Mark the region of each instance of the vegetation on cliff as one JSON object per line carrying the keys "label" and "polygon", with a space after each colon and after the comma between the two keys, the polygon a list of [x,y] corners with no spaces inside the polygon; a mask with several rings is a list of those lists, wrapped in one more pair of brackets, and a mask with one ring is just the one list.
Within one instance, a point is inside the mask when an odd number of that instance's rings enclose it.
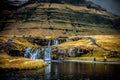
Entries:
{"label": "vegetation on cliff", "polygon": [[[68,36],[81,35],[100,34],[119,34],[119,16],[112,14],[101,8],[101,7],[90,2],[88,2],[84,0],[74,0],[76,1],[68,0],[49,0],[51,1],[45,0],[39,0],[39,2],[35,2],[27,4],[23,6],[22,6],[12,13],[11,14],[10,16],[5,19],[7,20],[1,20],[2,23],[6,23],[7,25],[0,34],[1,35],[19,35],[17,36],[24,35],[28,36],[30,35],[40,37],[51,36],[55,37],[62,36]],[[7,17],[7,14],[3,14],[6,15]]]}
{"label": "vegetation on cliff", "polygon": [[[120,17],[111,13],[108,12],[104,9],[97,5],[92,3],[93,2],[88,2],[85,0],[38,0],[40,1],[34,0],[30,0],[28,3],[16,9],[12,10],[7,9],[7,7],[4,7],[1,14],[5,16],[0,16],[0,26],[1,30],[0,35],[0,44],[3,46],[0,46],[1,52],[2,54],[3,52],[8,53],[15,52],[15,54],[19,52],[21,56],[21,52],[25,50],[26,47],[40,47],[39,44],[43,45],[47,43],[45,43],[40,40],[40,38],[45,38],[49,40],[52,38],[67,37],[68,37],[70,41],[69,41],[56,46],[67,50],[72,47],[75,48],[84,50],[88,52],[80,57],[91,57],[91,54],[93,55],[92,56],[101,57],[106,56],[110,58],[119,58],[120,56],[120,48],[119,44],[120,40],[119,41],[120,24],[119,19],[120,21]],[[12,35],[16,36],[12,41],[8,38]],[[34,38],[27,39],[28,36],[32,36]],[[86,34],[88,37],[80,37]],[[89,53],[92,49],[94,54],[90,53]],[[6,4],[6,2],[2,0],[2,2]],[[79,35],[80,39],[76,40],[78,36],[79,39]],[[91,38],[90,34],[91,35],[93,36]],[[5,37],[5,36],[9,36],[9,37]],[[35,44],[37,43],[38,45]]]}
{"label": "vegetation on cliff", "polygon": [[[118,45],[120,45],[119,41],[120,43],[120,38],[119,38],[120,36],[118,35],[94,35],[90,36],[79,37],[75,36],[77,37],[72,37],[70,38],[71,40],[67,42],[61,44],[56,47],[58,47],[62,48],[66,50],[69,50],[71,48],[75,48],[79,50],[82,50],[83,52],[84,53],[79,52],[82,54],[78,56],[76,55],[80,53],[75,52],[77,53],[74,52],[75,55],[74,55],[70,57],[64,58],[67,59],[82,60],[93,60],[93,57],[96,57],[98,61],[104,61],[104,59],[105,55],[108,59],[108,61],[120,61],[120,46]],[[95,40],[91,40],[91,38],[93,39]],[[91,51],[92,49],[92,53]],[[86,52],[87,50],[87,54]]]}

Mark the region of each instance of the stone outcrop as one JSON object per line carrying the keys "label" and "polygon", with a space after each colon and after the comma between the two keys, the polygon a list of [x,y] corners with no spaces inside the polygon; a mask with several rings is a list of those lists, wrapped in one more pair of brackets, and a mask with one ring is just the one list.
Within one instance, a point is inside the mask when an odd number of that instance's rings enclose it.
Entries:
{"label": "stone outcrop", "polygon": [[53,52],[56,56],[57,59],[58,57],[58,56],[62,55],[63,57],[67,57],[78,56],[78,57],[83,55],[89,53],[93,54],[93,49],[86,49],[88,48],[84,49],[83,49],[79,47],[75,47],[67,49],[56,47],[54,49],[53,47],[52,54]]}

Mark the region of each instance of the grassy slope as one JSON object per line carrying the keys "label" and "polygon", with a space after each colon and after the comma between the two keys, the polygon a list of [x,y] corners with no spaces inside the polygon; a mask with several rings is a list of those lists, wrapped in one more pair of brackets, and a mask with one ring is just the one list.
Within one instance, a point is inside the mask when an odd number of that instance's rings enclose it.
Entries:
{"label": "grassy slope", "polygon": [[4,50],[1,52],[7,52],[9,50],[17,50],[22,51],[26,49],[24,48],[31,47],[37,47],[35,48],[39,47],[41,47],[37,45],[29,42],[25,39],[20,37],[15,37],[17,38],[13,39],[12,43],[10,44],[7,43],[8,39],[10,39],[10,37],[3,36],[1,37],[0,38],[1,46],[3,46],[2,50]]}
{"label": "grassy slope", "polygon": [[[97,44],[106,49],[113,51],[120,51],[120,42],[119,44],[120,40],[120,35],[91,35],[91,37],[93,37],[96,41]],[[96,46],[91,44],[93,43],[88,39],[87,40],[86,36],[83,36],[83,39],[81,39],[77,41],[71,41],[60,44],[59,46],[64,47],[65,47],[65,46],[69,48],[69,47],[74,46],[72,47],[77,47],[81,45],[83,45],[87,47],[93,47],[91,46],[95,47]],[[74,36],[73,38],[75,38]]]}
{"label": "grassy slope", "polygon": [[[104,56],[107,56],[109,62],[110,61],[120,61],[120,42],[119,44],[120,40],[120,35],[92,35],[92,37],[96,40],[97,44],[101,46],[101,47],[106,49],[109,50],[109,51],[108,51],[104,51],[104,50],[96,46],[91,44],[91,41],[86,38],[80,39],[82,40],[75,41],[71,41],[63,43],[57,46],[64,48],[65,49],[67,49],[71,47],[78,47],[78,48],[82,46],[84,46],[83,48],[88,49],[92,48],[94,49],[93,54],[93,55],[90,53],[84,55],[80,57],[68,57],[64,59],[68,59],[83,60],[93,60],[93,57],[96,56],[98,61],[102,61],[104,60]],[[113,53],[113,54],[110,52],[108,52],[111,51],[116,51],[119,53]]]}
{"label": "grassy slope", "polygon": [[13,70],[20,70],[33,69],[38,69],[44,67],[46,65],[43,60],[39,59],[41,60],[31,60],[26,58],[20,57],[22,58],[18,57],[12,57],[6,54],[0,54],[0,69],[4,69]]}
{"label": "grassy slope", "polygon": [[[34,4],[29,4],[17,10],[15,15],[13,16],[16,17],[17,15],[17,19],[13,18],[8,20],[10,22],[15,22],[10,24],[4,29],[4,30],[0,32],[0,35],[5,35],[9,36],[14,35],[18,36],[25,35],[30,36],[28,35],[43,37],[48,36],[56,37],[61,36],[65,36],[84,35],[88,35],[105,34],[103,35],[110,34],[119,34],[119,29],[117,30],[114,28],[112,26],[111,20],[113,20],[117,18],[117,16],[115,16],[112,14],[105,11],[99,10],[97,10],[93,8],[88,8],[85,6],[80,6],[69,4],[59,4],[53,3],[50,7],[49,5],[51,4],[47,3],[32,3]],[[98,44],[107,49],[115,51],[119,51],[119,36],[115,37],[117,35],[113,35],[109,36],[93,36],[97,41]],[[90,43],[87,39],[81,41],[81,40],[74,42],[69,42],[59,45],[67,48],[71,46],[74,47],[81,45],[81,44],[86,46],[89,47],[95,47],[95,56],[102,56],[105,54],[106,56],[106,52],[100,49],[95,46],[91,45],[91,41]],[[25,41],[21,42],[20,38],[19,40],[18,38],[15,42],[24,46],[28,45],[29,46],[35,46],[32,44],[28,43]],[[76,34],[72,30],[74,29],[79,30]],[[88,53],[87,55],[83,55],[86,56],[90,56]],[[56,30],[53,28],[57,28],[59,30]],[[52,27],[53,29],[52,29],[48,29]],[[48,28],[46,29],[41,29],[43,28]],[[104,37],[104,41],[103,39]],[[72,31],[69,31],[70,30]]]}
{"label": "grassy slope", "polygon": [[5,45],[6,43],[9,38],[7,37],[0,37],[0,42],[4,45],[6,46],[3,47],[0,53],[0,69],[16,70],[20,70],[31,69],[37,69],[41,68],[46,65],[44,61],[40,59],[38,60],[31,60],[27,58],[19,57],[12,57],[4,53],[7,53],[8,50],[17,50],[21,51],[25,50],[26,47],[36,47],[36,48],[40,46],[31,43],[26,40],[27,39],[21,38],[15,38],[12,42],[12,44],[8,44],[7,42],[7,45]]}
{"label": "grassy slope", "polygon": [[[93,9],[90,8],[90,9],[85,6],[78,6],[70,4],[60,4],[52,3],[50,7],[49,4],[50,3],[33,3],[35,4],[30,4],[23,7],[17,10],[17,13],[19,14],[13,14],[17,16],[17,19],[9,19],[8,21],[15,21],[17,20],[17,22],[11,24],[6,27],[5,30],[0,33],[0,35],[23,35],[42,36],[40,37],[49,36],[55,36],[53,37],[62,36],[74,36],[75,34],[80,35],[100,34],[118,34],[118,30],[112,28],[111,24],[111,20],[118,18],[112,14],[105,11]],[[79,31],[76,33],[72,32],[74,31],[69,31],[75,29]],[[48,29],[52,27],[53,29],[51,30],[52,29]],[[48,28],[46,29],[41,29],[43,28]],[[58,30],[55,29],[56,27]],[[69,30],[68,31],[64,31],[67,30]],[[24,14],[21,14],[22,13]]]}

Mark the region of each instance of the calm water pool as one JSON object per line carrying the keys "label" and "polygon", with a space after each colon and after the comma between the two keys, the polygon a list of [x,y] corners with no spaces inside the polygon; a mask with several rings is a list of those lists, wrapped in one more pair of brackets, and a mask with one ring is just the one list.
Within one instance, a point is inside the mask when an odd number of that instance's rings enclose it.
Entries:
{"label": "calm water pool", "polygon": [[45,67],[45,68],[38,70],[34,70],[18,71],[0,71],[0,80],[120,80],[120,64],[100,64],[92,63],[70,62],[52,62],[52,63]]}

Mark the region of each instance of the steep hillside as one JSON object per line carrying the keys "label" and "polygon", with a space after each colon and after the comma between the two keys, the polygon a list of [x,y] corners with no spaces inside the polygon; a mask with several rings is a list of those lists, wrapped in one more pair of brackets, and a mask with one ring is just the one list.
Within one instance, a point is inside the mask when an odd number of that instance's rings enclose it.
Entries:
{"label": "steep hillside", "polygon": [[[76,1],[70,0],[50,0],[52,1],[44,0],[45,1],[39,0],[39,2],[31,2],[28,4],[20,8],[14,12],[4,21],[7,22],[7,26],[0,32],[0,35],[15,35],[20,36],[24,35],[28,36],[30,35],[40,37],[51,36],[55,37],[62,36],[67,36],[82,35],[109,34],[119,34],[120,29],[119,26],[120,23],[119,22],[120,17],[112,14],[101,8],[101,7],[94,4],[90,2],[86,2],[85,0],[74,0]],[[2,22],[4,22],[3,20]]]}

